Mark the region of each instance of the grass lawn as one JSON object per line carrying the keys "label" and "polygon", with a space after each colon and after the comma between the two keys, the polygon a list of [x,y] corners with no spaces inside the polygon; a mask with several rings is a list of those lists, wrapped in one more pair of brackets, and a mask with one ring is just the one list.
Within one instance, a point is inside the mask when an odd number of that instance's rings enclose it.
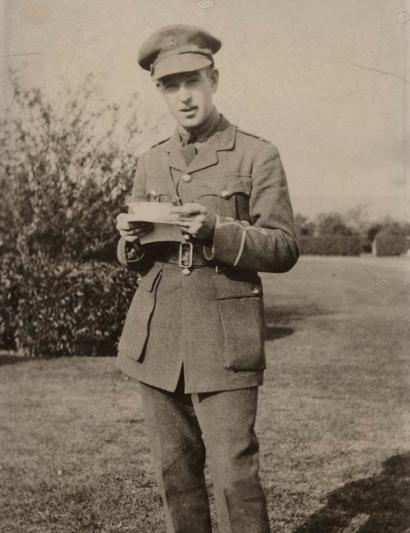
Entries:
{"label": "grass lawn", "polygon": [[[266,305],[268,369],[264,386],[261,390],[258,429],[261,445],[261,474],[267,494],[273,533],[410,533],[410,427],[409,404],[410,320],[409,262],[405,263],[349,259],[303,258],[293,271],[285,275],[264,275]],[[155,488],[137,385],[119,373],[112,358],[65,358],[50,360],[28,360],[0,355],[0,532],[5,533],[133,532],[163,533],[161,506]]]}

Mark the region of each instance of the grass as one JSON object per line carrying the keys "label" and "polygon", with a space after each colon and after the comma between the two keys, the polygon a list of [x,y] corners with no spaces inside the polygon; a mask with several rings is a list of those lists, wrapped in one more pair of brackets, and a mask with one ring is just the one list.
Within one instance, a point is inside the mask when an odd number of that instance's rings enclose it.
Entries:
{"label": "grass", "polygon": [[[304,258],[289,274],[264,276],[266,307],[268,369],[264,386],[261,390],[258,429],[261,445],[261,475],[266,489],[273,533],[402,533],[410,531],[410,461],[409,378],[410,346],[409,272],[402,263],[320,258]],[[163,533],[161,505],[155,488],[137,385],[116,371],[113,358],[63,358],[51,360],[26,360],[5,355],[0,358],[0,433],[1,451],[0,474],[0,532],[5,533],[30,533],[107,532]]]}

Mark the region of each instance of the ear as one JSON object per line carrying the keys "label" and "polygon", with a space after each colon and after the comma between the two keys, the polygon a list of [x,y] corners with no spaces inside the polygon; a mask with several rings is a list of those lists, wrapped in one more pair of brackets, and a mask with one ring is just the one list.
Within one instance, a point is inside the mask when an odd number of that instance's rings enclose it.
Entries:
{"label": "ear", "polygon": [[212,93],[215,93],[218,87],[219,79],[219,72],[217,69],[213,69],[210,74],[210,78],[211,84]]}

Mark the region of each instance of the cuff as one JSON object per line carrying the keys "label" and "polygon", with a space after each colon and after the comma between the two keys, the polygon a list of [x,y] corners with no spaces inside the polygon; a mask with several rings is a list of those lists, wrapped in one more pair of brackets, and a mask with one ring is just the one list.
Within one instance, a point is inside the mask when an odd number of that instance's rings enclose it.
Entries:
{"label": "cuff", "polygon": [[204,254],[207,260],[213,259],[226,264],[237,266],[241,258],[245,246],[246,232],[245,226],[246,222],[235,220],[229,217],[224,217],[217,215],[216,219],[213,243],[212,248],[204,248]]}
{"label": "cuff", "polygon": [[117,255],[119,262],[125,266],[133,263],[137,263],[143,259],[145,255],[139,242],[135,241],[131,242],[121,238],[118,243],[117,250]]}

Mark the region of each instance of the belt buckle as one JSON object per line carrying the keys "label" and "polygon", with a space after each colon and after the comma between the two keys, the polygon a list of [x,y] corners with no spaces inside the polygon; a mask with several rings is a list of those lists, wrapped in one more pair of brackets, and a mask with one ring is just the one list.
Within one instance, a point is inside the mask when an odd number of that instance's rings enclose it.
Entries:
{"label": "belt buckle", "polygon": [[191,273],[190,269],[193,263],[193,244],[190,242],[181,242],[179,246],[178,266],[182,269],[182,273],[185,275],[189,275]]}

